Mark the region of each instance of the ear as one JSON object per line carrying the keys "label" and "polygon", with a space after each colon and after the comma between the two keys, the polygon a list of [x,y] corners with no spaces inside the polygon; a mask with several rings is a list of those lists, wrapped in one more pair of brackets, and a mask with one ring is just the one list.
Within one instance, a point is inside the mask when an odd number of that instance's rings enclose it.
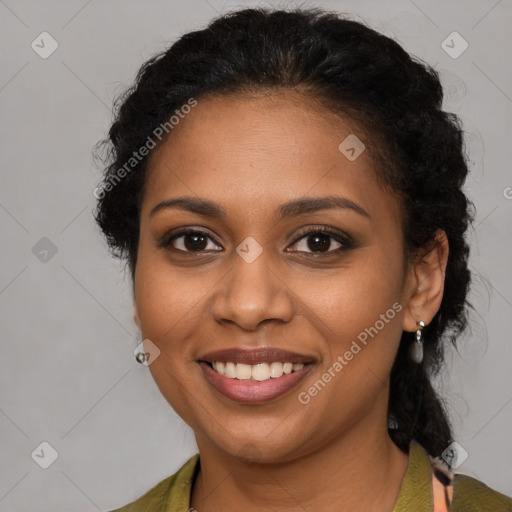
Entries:
{"label": "ear", "polygon": [[138,312],[137,306],[138,305],[134,304],[133,311],[133,316],[135,324],[140,328],[141,327],[140,318]]}
{"label": "ear", "polygon": [[445,275],[449,251],[448,237],[444,231],[437,230],[433,239],[426,252],[421,252],[410,266],[406,287],[407,289],[405,313],[403,321],[403,330],[413,332],[418,328],[416,322],[421,321],[428,325],[439,309],[441,304],[444,290]]}

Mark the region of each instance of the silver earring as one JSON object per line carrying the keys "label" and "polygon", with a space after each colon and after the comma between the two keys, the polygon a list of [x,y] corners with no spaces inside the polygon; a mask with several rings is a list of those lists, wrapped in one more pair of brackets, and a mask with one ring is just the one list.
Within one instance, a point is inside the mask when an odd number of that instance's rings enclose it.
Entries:
{"label": "silver earring", "polygon": [[411,345],[409,351],[409,355],[412,361],[419,365],[423,361],[423,337],[422,330],[425,326],[425,324],[422,320],[417,323],[416,337],[415,341]]}
{"label": "silver earring", "polygon": [[142,352],[138,352],[135,356],[136,361],[142,364],[144,364],[146,361],[146,354]]}

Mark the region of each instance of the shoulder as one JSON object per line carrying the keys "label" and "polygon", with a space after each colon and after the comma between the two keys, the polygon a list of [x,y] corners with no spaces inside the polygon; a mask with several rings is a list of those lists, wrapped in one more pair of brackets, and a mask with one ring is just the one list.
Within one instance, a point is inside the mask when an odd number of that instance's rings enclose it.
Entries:
{"label": "shoulder", "polygon": [[[425,478],[429,483],[429,494],[434,493],[433,499],[437,499],[435,510],[446,510],[444,505],[446,493],[451,502],[450,512],[512,512],[512,498],[505,495],[487,486],[484,482],[463,474],[454,473],[449,467],[438,458],[432,458],[421,445],[414,442],[411,445],[411,460],[419,462],[424,469],[421,479]],[[425,469],[428,465],[432,470],[432,477],[428,478]],[[415,486],[414,491],[417,496],[420,486]],[[439,496],[434,496],[441,486]],[[420,481],[419,472],[416,480]],[[440,482],[438,487],[435,483]]]}
{"label": "shoulder", "polygon": [[161,481],[136,500],[122,507],[107,512],[166,512],[170,510],[169,505],[172,505],[172,510],[179,511],[183,510],[188,511],[189,507],[190,493],[192,482],[197,470],[200,456],[196,454],[189,459],[177,472]]}
{"label": "shoulder", "polygon": [[175,480],[175,475],[173,475],[160,482],[136,500],[120,508],[108,512],[141,512],[157,510],[164,510],[166,499]]}
{"label": "shoulder", "polygon": [[459,474],[455,474],[453,485],[453,493],[452,512],[512,512],[512,499],[492,489],[481,481],[466,475]]}

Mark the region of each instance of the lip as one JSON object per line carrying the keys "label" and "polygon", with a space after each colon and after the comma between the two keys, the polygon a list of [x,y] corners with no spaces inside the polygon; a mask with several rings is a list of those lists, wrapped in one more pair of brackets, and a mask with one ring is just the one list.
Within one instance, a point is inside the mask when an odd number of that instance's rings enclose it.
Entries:
{"label": "lip", "polygon": [[[298,385],[313,368],[315,364],[306,364],[301,370],[263,381],[249,380],[240,380],[226,377],[220,374],[211,367],[204,361],[197,361],[207,381],[219,392],[228,398],[234,401],[244,403],[263,403],[280,397],[289,392]],[[259,362],[268,362],[268,360],[259,360]],[[223,359],[213,359],[219,361],[223,361]],[[271,360],[276,362],[280,358]],[[228,360],[233,362],[233,358]],[[288,358],[286,361],[291,362]]]}
{"label": "lip", "polygon": [[210,352],[198,358],[198,361],[211,362],[217,361],[239,363],[254,365],[260,363],[270,363],[279,361],[283,363],[288,362],[295,364],[305,364],[315,362],[314,358],[285,350],[271,347],[265,347],[251,350],[236,348],[226,349]]}

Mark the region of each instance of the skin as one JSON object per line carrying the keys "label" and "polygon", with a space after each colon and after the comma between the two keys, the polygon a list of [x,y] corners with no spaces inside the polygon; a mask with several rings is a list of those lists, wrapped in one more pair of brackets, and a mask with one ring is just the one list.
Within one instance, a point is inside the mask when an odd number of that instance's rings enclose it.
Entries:
{"label": "skin", "polygon": [[[404,265],[400,201],[378,183],[369,150],[351,162],[340,153],[337,145],[353,132],[370,148],[372,141],[357,132],[350,120],[340,118],[294,92],[202,99],[152,154],[142,203],[139,248],[134,283],[135,318],[144,339],[150,339],[162,351],[149,368],[163,396],[195,432],[202,466],[192,491],[191,506],[201,512],[220,510],[341,510],[369,510],[392,511],[407,467],[408,455],[398,449],[387,433],[387,411],[390,373],[402,331],[415,331],[418,319],[428,325],[440,306],[449,247],[444,233],[439,231],[435,248]],[[207,382],[196,360],[208,351],[233,347],[256,348],[269,346],[282,348],[310,356],[316,364],[297,389],[264,404],[241,404],[224,397]],[[306,406],[298,401],[298,393],[311,387],[351,345],[352,341],[397,302],[403,307],[336,376]],[[350,199],[368,213],[369,218],[350,209],[328,209],[279,220],[274,211],[284,203],[301,198],[334,195]],[[151,210],[162,201],[183,196],[207,199],[220,205],[227,213],[223,219],[168,207],[150,216]],[[341,230],[353,237],[356,246],[339,251],[340,243],[330,237],[329,253],[313,250],[302,230],[320,226]],[[158,239],[190,226],[209,235],[203,253],[186,252],[185,237],[179,237],[167,247],[158,247]],[[248,264],[235,250],[247,236],[253,237],[264,250],[256,260]]]}

